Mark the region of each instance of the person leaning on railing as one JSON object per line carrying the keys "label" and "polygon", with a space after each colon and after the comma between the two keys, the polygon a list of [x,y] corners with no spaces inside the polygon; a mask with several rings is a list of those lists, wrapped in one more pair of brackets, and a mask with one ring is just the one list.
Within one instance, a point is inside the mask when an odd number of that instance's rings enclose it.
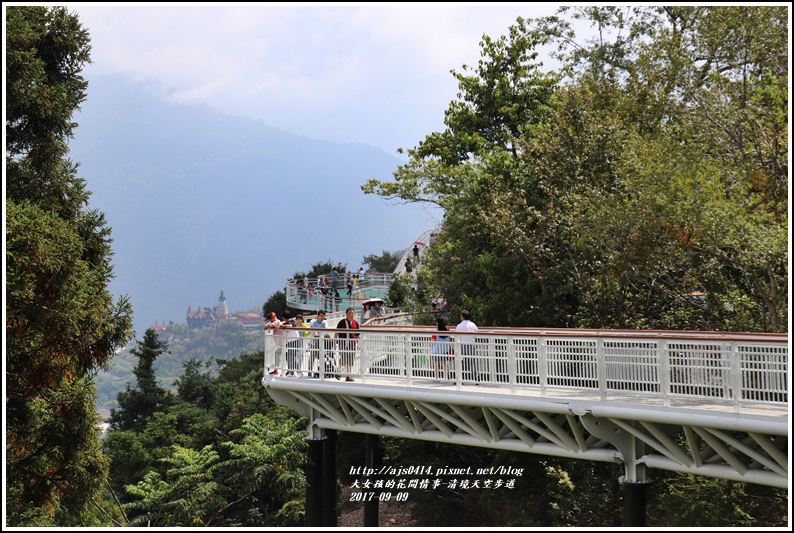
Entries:
{"label": "person leaning on railing", "polygon": [[[277,317],[275,312],[272,311],[266,314],[267,321],[263,327],[265,334],[279,335],[279,341],[281,332],[280,330],[281,322]],[[268,373],[271,375],[278,375],[278,369],[280,365],[280,359],[282,351],[282,348],[277,341],[276,346],[274,360],[274,368]]]}

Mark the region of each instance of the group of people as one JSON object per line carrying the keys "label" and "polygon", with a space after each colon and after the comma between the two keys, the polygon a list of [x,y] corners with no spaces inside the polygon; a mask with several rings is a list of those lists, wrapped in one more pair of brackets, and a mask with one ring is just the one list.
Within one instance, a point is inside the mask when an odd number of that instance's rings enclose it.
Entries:
{"label": "group of people", "polygon": [[[307,348],[310,355],[309,367],[309,377],[320,377],[320,364],[324,365],[324,371],[339,380],[341,376],[336,369],[334,351],[339,354],[339,367],[347,382],[353,382],[352,372],[359,341],[359,333],[337,331],[332,338],[329,333],[320,337],[320,332],[300,331],[301,328],[327,329],[326,310],[321,310],[307,325],[302,314],[293,318],[290,310],[285,310],[280,321],[271,310],[264,326],[264,331],[283,337],[276,350],[275,368],[269,373],[276,376],[281,365],[282,348],[286,349],[287,376],[302,376],[303,355]],[[436,320],[436,334],[432,337],[431,356],[435,379],[454,379],[453,372],[454,349],[450,330],[444,318],[439,316]],[[455,328],[463,364],[462,368],[478,386],[480,379],[476,357],[475,334],[479,329],[473,321],[469,311],[463,310],[460,314],[460,321]],[[347,308],[343,319],[337,323],[336,330],[360,330],[360,324],[355,319],[354,308]],[[365,306],[362,322],[382,313],[379,301],[370,306]],[[305,337],[311,337],[307,346]]]}
{"label": "group of people", "polygon": [[[285,348],[287,368],[285,376],[302,377],[303,356],[306,351],[310,354],[309,369],[309,377],[320,378],[320,364],[324,364],[324,371],[334,376],[338,381],[342,376],[337,372],[333,354],[335,349],[340,357],[339,366],[346,375],[345,380],[349,382],[355,381],[351,375],[358,344],[359,334],[351,332],[337,332],[333,338],[327,333],[321,337],[318,331],[313,332],[309,330],[301,333],[300,328],[328,329],[325,310],[319,310],[315,318],[305,324],[303,315],[298,315],[293,320],[291,311],[285,310],[280,321],[275,312],[269,312],[263,329],[267,332],[280,337],[277,347],[274,368],[268,374],[278,376],[278,368],[281,368],[281,355]],[[355,320],[354,308],[348,308],[343,319],[336,325],[336,329],[359,330],[361,325]],[[308,340],[303,337],[313,337]]]}
{"label": "group of people", "polygon": [[[301,279],[294,282],[298,292],[298,298],[305,304],[318,293],[323,295],[341,299],[339,292],[340,278],[339,267],[333,267],[331,271],[330,276],[326,275],[319,275],[316,280],[316,284],[312,284],[306,275]],[[363,267],[360,267],[357,272],[348,274],[346,283],[347,287],[347,296],[350,297],[356,289],[361,287],[364,283],[365,273]]]}

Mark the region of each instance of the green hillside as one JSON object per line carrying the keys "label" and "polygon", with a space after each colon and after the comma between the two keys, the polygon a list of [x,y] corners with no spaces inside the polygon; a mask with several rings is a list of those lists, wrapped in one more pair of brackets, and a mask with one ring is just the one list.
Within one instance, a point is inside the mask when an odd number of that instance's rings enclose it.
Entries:
{"label": "green hillside", "polygon": [[[168,343],[169,351],[158,358],[154,366],[159,383],[165,389],[174,390],[173,382],[184,372],[184,366],[189,360],[194,359],[207,364],[212,376],[217,375],[217,360],[227,361],[236,358],[242,353],[253,353],[262,349],[262,337],[260,328],[246,330],[239,324],[233,321],[227,321],[213,329],[189,331],[185,324],[170,324],[165,331],[160,332],[160,337]],[[96,376],[97,397],[96,404],[98,413],[103,419],[107,419],[111,409],[118,409],[117,399],[118,393],[124,390],[128,382],[134,385],[135,379],[133,370],[138,360],[129,352],[135,343],[131,343],[116,355],[109,364],[107,371],[101,372]]]}

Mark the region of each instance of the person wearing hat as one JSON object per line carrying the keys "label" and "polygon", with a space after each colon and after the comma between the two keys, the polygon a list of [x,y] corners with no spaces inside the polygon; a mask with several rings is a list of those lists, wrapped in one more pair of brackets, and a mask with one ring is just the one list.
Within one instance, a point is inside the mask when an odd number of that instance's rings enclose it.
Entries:
{"label": "person wearing hat", "polygon": [[384,312],[382,307],[382,303],[380,300],[376,300],[370,303],[370,318],[374,318],[378,317],[383,316]]}

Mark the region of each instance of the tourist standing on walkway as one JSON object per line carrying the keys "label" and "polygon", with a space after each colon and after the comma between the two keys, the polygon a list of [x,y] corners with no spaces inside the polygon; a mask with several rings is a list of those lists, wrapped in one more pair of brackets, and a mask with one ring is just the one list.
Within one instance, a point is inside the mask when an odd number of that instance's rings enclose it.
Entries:
{"label": "tourist standing on walkway", "polygon": [[405,272],[407,273],[411,273],[413,269],[409,258],[407,258],[405,262]]}
{"label": "tourist standing on walkway", "polygon": [[[337,349],[340,356],[340,364],[342,371],[347,374],[346,381],[350,382],[354,381],[351,375],[357,348],[359,333],[344,332],[342,333],[336,333],[337,343]],[[337,329],[360,329],[359,324],[354,318],[355,313],[353,308],[346,308],[346,316],[337,325]]]}
{"label": "tourist standing on walkway", "polygon": [[304,276],[301,281],[299,287],[298,292],[299,296],[303,303],[307,303],[307,296],[309,288],[309,281],[307,276]]}
{"label": "tourist standing on walkway", "polygon": [[277,318],[276,312],[272,311],[267,313],[266,317],[267,321],[264,325],[263,329],[264,329],[266,333],[274,334],[277,329],[281,323]]}
{"label": "tourist standing on walkway", "polygon": [[[473,334],[457,335],[457,339],[460,345],[464,371],[468,370],[476,384],[479,384],[479,377],[476,358],[475,336]],[[469,310],[462,310],[460,316],[461,321],[456,327],[455,332],[477,332],[478,328],[476,324],[470,320],[471,316]]]}
{"label": "tourist standing on walkway", "polygon": [[443,368],[445,379],[451,380],[452,376],[449,366],[450,355],[453,351],[451,345],[451,339],[449,335],[444,335],[439,332],[449,332],[444,318],[438,317],[436,320],[439,333],[433,336],[433,343],[431,347],[431,360],[433,364],[435,379],[437,380],[441,379],[440,373],[440,369]]}
{"label": "tourist standing on walkway", "polygon": [[306,342],[311,335],[311,331],[308,330],[309,326],[305,321],[304,316],[300,314],[298,314],[295,319],[297,330],[305,329],[305,331],[299,331],[299,351],[297,359],[297,369],[299,370],[297,373],[299,377],[302,377],[303,362],[307,347],[307,342]]}
{"label": "tourist standing on walkway", "polygon": [[280,366],[281,362],[281,355],[283,351],[283,344],[280,327],[281,323],[275,312],[271,311],[266,314],[267,321],[263,328],[266,335],[275,335],[274,340],[276,341],[276,345],[274,361],[274,366],[272,370],[267,373],[270,375],[279,375],[277,370]]}
{"label": "tourist standing on walkway", "polygon": [[333,267],[331,273],[331,291],[334,292],[338,289],[339,279],[339,273],[336,267]]}
{"label": "tourist standing on walkway", "polygon": [[[310,353],[310,364],[309,362],[310,377],[319,378],[320,362],[324,359],[320,352],[321,348],[321,341],[319,332],[314,332],[314,338],[311,342]],[[309,327],[314,328],[327,328],[326,311],[324,310],[319,310],[316,317],[309,322]],[[324,352],[328,352],[332,350],[332,345],[324,345],[322,348]],[[317,365],[315,368],[315,361],[317,361]]]}

